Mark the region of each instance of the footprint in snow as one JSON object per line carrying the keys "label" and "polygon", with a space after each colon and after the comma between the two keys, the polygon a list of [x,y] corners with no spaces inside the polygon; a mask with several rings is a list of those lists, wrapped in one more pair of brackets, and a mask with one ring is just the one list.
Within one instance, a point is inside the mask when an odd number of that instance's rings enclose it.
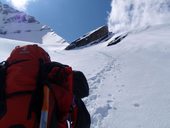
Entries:
{"label": "footprint in snow", "polygon": [[121,92],[122,90],[123,89],[119,89],[118,92]]}
{"label": "footprint in snow", "polygon": [[107,104],[104,106],[98,107],[92,117],[92,122],[94,122],[93,125],[95,126],[97,126],[95,125],[100,126],[103,119],[108,116],[108,111],[113,108],[108,104]]}
{"label": "footprint in snow", "polygon": [[135,107],[140,107],[140,104],[136,103],[132,105]]}
{"label": "footprint in snow", "polygon": [[117,108],[115,107],[112,108],[115,110],[117,110]]}
{"label": "footprint in snow", "polygon": [[113,100],[107,100],[107,103],[113,103]]}
{"label": "footprint in snow", "polygon": [[92,95],[88,98],[91,100],[96,100],[98,96],[96,95]]}
{"label": "footprint in snow", "polygon": [[112,97],[112,94],[108,94],[109,97]]}
{"label": "footprint in snow", "polygon": [[121,87],[125,87],[126,86],[122,84]]}

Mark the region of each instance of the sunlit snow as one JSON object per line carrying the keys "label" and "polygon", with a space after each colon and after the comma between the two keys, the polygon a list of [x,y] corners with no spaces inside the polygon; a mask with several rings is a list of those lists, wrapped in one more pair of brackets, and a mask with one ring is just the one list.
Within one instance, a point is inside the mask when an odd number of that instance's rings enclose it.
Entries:
{"label": "sunlit snow", "polygon": [[[91,128],[170,128],[170,86],[169,82],[170,70],[170,25],[164,25],[160,26],[157,26],[138,33],[131,33],[121,42],[113,46],[106,47],[109,42],[114,39],[114,37],[103,43],[86,48],[77,50],[67,51],[55,49],[54,46],[40,45],[49,52],[52,60],[60,62],[72,66],[74,70],[80,70],[84,72],[87,78],[90,88],[90,93],[89,97],[84,99],[84,101],[91,115],[92,123]],[[27,42],[23,42],[11,40],[0,39],[0,61],[5,60],[9,55],[12,49],[17,45],[21,45],[30,44]]]}

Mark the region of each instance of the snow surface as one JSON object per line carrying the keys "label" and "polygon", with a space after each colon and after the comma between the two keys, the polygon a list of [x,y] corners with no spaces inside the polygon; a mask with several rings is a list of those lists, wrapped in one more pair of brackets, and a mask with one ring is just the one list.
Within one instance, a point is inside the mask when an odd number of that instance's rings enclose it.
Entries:
{"label": "snow surface", "polygon": [[[67,64],[72,66],[74,70],[80,70],[84,72],[88,80],[90,88],[90,93],[89,97],[83,99],[91,115],[92,123],[91,128],[170,128],[170,78],[169,80],[170,72],[170,25],[161,25],[163,26],[158,26],[136,33],[131,33],[117,45],[106,47],[108,43],[116,37],[113,37],[109,40],[103,43],[86,48],[77,50],[67,51],[56,49],[52,46],[40,45],[49,52],[52,60]],[[0,62],[9,56],[11,50],[18,44],[22,45],[29,44],[28,42],[24,42],[4,39],[0,39]]]}

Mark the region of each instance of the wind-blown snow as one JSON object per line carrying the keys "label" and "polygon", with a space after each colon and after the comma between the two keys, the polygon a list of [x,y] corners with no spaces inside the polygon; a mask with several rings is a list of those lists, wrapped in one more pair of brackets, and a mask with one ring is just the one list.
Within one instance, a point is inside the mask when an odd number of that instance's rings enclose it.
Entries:
{"label": "wind-blown snow", "polygon": [[[122,41],[114,46],[106,47],[108,43],[116,37],[113,37],[106,42],[83,49],[68,51],[55,50],[45,46],[40,45],[45,48],[49,53],[53,61],[54,60],[72,66],[74,70],[80,70],[84,72],[88,80],[90,87],[90,93],[89,97],[84,99],[84,101],[91,115],[92,123],[91,128],[170,128],[170,78],[169,80],[170,72],[170,25],[165,25],[161,26],[157,26],[135,34],[130,34]],[[11,50],[18,44],[24,45],[26,42],[22,42],[0,39],[0,60],[3,60],[8,57]]]}
{"label": "wind-blown snow", "polygon": [[115,33],[118,32],[123,31],[127,31],[135,29],[143,28],[144,27],[151,26],[159,24],[164,24],[169,23],[170,19],[170,0],[112,0],[112,5],[111,3],[112,9],[109,18],[108,22],[109,30]]}

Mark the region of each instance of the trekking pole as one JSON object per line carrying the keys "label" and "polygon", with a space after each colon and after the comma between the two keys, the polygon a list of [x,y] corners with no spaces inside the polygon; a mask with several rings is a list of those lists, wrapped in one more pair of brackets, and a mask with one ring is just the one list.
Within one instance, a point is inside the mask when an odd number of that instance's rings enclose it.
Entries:
{"label": "trekking pole", "polygon": [[44,86],[44,93],[43,106],[41,112],[40,127],[41,128],[47,128],[48,124],[48,117],[49,103],[49,88],[46,86]]}

